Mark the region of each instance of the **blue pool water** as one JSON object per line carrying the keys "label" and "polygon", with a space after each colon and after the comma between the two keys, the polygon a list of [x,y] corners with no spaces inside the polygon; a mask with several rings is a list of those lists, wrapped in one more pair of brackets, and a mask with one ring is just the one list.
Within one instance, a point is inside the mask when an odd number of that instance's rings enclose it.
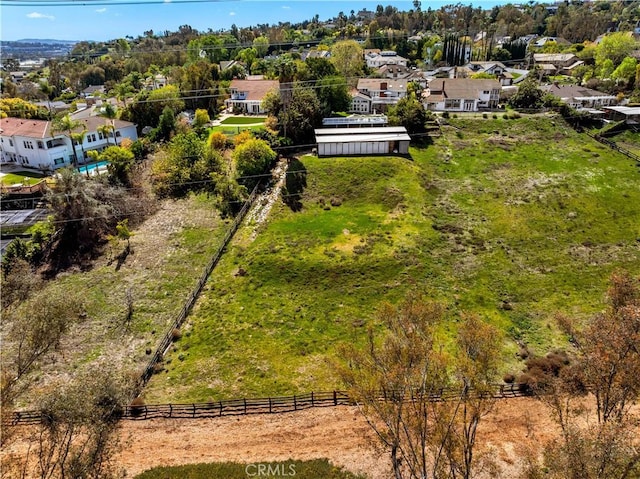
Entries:
{"label": "blue pool water", "polygon": [[101,161],[99,162],[82,166],[77,168],[77,172],[78,171],[82,173],[87,173],[92,172],[92,170],[98,169],[102,168],[103,169],[110,163],[106,161]]}

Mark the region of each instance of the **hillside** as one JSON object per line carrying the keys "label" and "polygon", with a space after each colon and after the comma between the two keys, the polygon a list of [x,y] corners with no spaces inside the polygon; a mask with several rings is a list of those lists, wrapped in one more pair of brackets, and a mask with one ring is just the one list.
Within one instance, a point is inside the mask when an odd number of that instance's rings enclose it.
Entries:
{"label": "hillside", "polygon": [[611,272],[621,267],[637,275],[640,271],[639,231],[640,195],[638,171],[633,162],[567,127],[562,121],[541,117],[516,120],[453,120],[433,146],[411,150],[412,158],[302,158],[289,166],[287,203],[278,203],[256,236],[251,227],[243,230],[213,274],[185,330],[161,372],[153,377],[145,395],[147,402],[185,402],[245,396],[266,396],[340,387],[330,370],[340,342],[361,342],[369,325],[375,327],[375,311],[382,301],[395,302],[412,290],[445,304],[450,318],[450,335],[461,312],[474,312],[505,330],[505,371],[521,369],[514,357],[519,342],[540,353],[567,343],[555,327],[554,316],[560,312],[582,319],[603,308],[607,280]]}

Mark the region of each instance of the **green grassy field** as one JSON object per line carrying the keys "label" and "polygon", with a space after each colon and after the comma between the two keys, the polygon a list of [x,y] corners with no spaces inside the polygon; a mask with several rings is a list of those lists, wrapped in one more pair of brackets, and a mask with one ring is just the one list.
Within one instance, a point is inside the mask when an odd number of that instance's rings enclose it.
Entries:
{"label": "green grassy field", "polygon": [[259,130],[265,127],[262,125],[249,126],[243,125],[221,125],[212,127],[209,131],[212,132],[214,131],[221,132],[229,136],[235,135],[245,130],[254,131]]}
{"label": "green grassy field", "polygon": [[136,476],[135,479],[247,479],[247,477],[298,477],[302,479],[365,479],[361,476],[357,476],[332,465],[325,459],[305,461],[291,461],[249,464],[227,463],[197,464],[179,466],[154,468]]}
{"label": "green grassy field", "polygon": [[629,130],[623,132],[609,138],[620,146],[640,156],[640,134]]}
{"label": "green grassy field", "polygon": [[[565,343],[553,319],[560,312],[582,319],[603,308],[608,276],[619,267],[640,274],[640,176],[633,162],[565,126],[561,120],[525,118],[517,120],[452,120],[443,137],[426,149],[412,149],[413,161],[401,158],[324,158],[304,157],[290,168],[297,173],[298,186],[305,184],[298,212],[279,202],[253,241],[250,227],[242,230],[214,273],[164,371],[154,376],[146,392],[147,402],[186,402],[237,397],[280,395],[341,387],[330,371],[340,342],[361,343],[369,323],[375,327],[375,312],[382,301],[398,302],[411,290],[446,304],[449,319],[447,335],[453,333],[461,312],[474,312],[505,330],[505,370],[519,367],[513,358],[518,339],[540,353]],[[295,190],[294,175],[290,175],[289,191]]]}
{"label": "green grassy field", "polygon": [[42,180],[43,176],[36,173],[32,173],[24,171],[20,171],[15,173],[9,173],[5,174],[0,177],[0,182],[4,185],[10,186],[15,184],[30,185],[36,184]]}
{"label": "green grassy field", "polygon": [[245,117],[231,116],[221,121],[221,124],[229,126],[231,125],[235,126],[236,125],[249,125],[259,123],[264,123],[266,119],[265,117],[251,117],[249,116]]}

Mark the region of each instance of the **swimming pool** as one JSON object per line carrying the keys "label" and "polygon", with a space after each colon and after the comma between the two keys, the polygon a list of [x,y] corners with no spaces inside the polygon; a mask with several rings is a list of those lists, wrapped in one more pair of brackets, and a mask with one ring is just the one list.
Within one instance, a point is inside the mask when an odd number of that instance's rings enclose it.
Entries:
{"label": "swimming pool", "polygon": [[[106,168],[109,163],[110,162],[105,161],[102,161],[95,163],[81,166],[77,168],[77,171],[83,173],[97,173],[98,171],[106,169]],[[97,171],[92,171],[95,170]]]}

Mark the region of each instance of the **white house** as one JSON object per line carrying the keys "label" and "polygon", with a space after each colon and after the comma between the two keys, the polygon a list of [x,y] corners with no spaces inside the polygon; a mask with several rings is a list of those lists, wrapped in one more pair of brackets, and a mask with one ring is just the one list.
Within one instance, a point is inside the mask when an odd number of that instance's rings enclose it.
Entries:
{"label": "white house", "polygon": [[356,85],[357,92],[352,93],[352,103],[350,108],[350,112],[359,113],[376,113],[385,112],[389,105],[395,105],[399,100],[407,95],[407,81],[403,79],[383,79],[361,78]]}
{"label": "white house", "polygon": [[228,108],[248,114],[264,114],[265,112],[262,106],[262,102],[267,93],[272,90],[276,90],[280,87],[278,80],[267,80],[261,79],[257,80],[247,79],[243,80],[235,79],[231,81],[230,88],[231,97],[224,102]]}
{"label": "white house", "polygon": [[457,78],[453,79],[436,79],[430,82],[427,90],[423,91],[423,103],[426,109],[437,111],[451,111],[455,112],[462,111],[477,111],[484,108],[495,108],[498,106],[501,88],[500,84],[497,80],[487,79],[478,79]]}
{"label": "white house", "polygon": [[609,94],[577,85],[563,85],[555,84],[545,85],[541,87],[542,90],[552,94],[571,107],[577,109],[596,109],[617,104],[617,97]]}
{"label": "white house", "polygon": [[78,133],[86,130],[83,143],[72,145],[71,139],[63,132],[53,132],[51,122],[42,120],[30,120],[15,118],[4,118],[0,120],[0,163],[16,164],[24,167],[45,170],[52,170],[72,164],[74,159],[73,148],[75,147],[79,163],[84,163],[88,158],[86,153],[91,150],[100,150],[120,142],[122,138],[137,139],[136,127],[134,123],[118,120],[114,120],[115,131],[111,132],[108,136],[99,131],[100,127],[111,121],[100,117],[92,117],[80,121],[84,124],[73,132]]}
{"label": "white house", "polygon": [[379,53],[373,52],[365,54],[365,61],[368,67],[376,69],[384,65],[396,65],[407,66],[408,60],[398,55],[393,51],[383,51]]}

